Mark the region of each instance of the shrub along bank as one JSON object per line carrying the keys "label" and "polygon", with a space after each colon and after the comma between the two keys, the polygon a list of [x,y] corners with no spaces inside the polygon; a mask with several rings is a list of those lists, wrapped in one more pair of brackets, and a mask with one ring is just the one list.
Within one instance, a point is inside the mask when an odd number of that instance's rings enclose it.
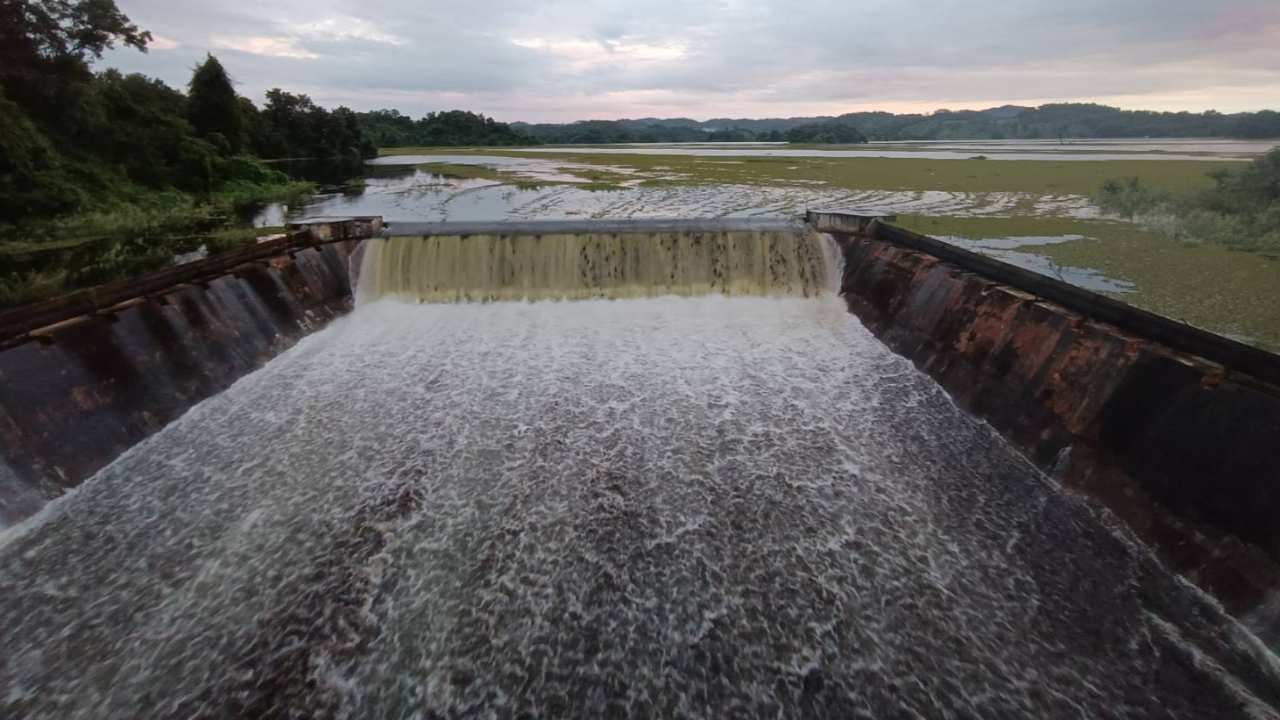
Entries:
{"label": "shrub along bank", "polygon": [[1280,148],[1258,158],[1239,170],[1222,169],[1211,173],[1213,186],[1190,192],[1174,192],[1151,189],[1136,179],[1125,180],[1113,179],[1105,182],[1099,193],[1099,204],[1105,212],[1139,221],[1174,238],[1186,241],[1221,244],[1234,249],[1274,252],[1280,250]]}

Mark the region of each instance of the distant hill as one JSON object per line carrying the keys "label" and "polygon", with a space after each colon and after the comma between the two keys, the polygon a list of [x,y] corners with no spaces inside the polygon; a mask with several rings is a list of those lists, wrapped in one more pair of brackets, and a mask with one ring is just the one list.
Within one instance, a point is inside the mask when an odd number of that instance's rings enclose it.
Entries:
{"label": "distant hill", "polygon": [[383,148],[392,136],[422,136],[445,137],[455,144],[515,144],[530,143],[567,144],[783,141],[791,131],[804,126],[835,123],[854,127],[870,141],[890,141],[1184,137],[1280,138],[1280,113],[1273,111],[1240,114],[1131,111],[1096,104],[1062,103],[1033,108],[1010,105],[978,111],[938,111],[926,114],[895,114],[884,112],[858,112],[837,116],[750,119],[721,118],[699,121],[687,118],[645,118],[610,121],[592,120],[561,124],[496,123],[488,118],[442,113],[431,116],[435,120],[408,132],[414,122],[392,111],[361,114],[366,136],[375,137]]}
{"label": "distant hill", "polygon": [[1003,106],[982,111],[983,114],[997,118],[1008,119],[1017,117],[1025,111],[1031,110],[1034,108],[1010,105]]}
{"label": "distant hill", "polygon": [[810,117],[751,119],[739,119],[719,118],[706,121],[703,125],[709,129],[716,130],[732,128],[740,128],[750,130],[754,132],[764,132],[773,131],[786,132],[799,126],[832,121],[837,119],[831,116],[815,116]]}
{"label": "distant hill", "polygon": [[695,127],[701,124],[697,121],[689,118],[672,118],[668,119],[648,118],[634,120],[624,119],[617,121],[627,126],[634,128],[647,128],[651,126],[670,127]]}
{"label": "distant hill", "polygon": [[[668,132],[696,130],[706,133],[740,130],[760,136],[772,133],[784,134],[800,126],[836,122],[853,125],[874,141],[890,141],[1091,138],[1196,137],[1280,138],[1280,115],[1272,111],[1228,115],[1211,111],[1207,113],[1131,111],[1095,104],[1065,103],[1046,105],[1037,108],[1009,105],[978,111],[939,111],[927,114],[895,114],[884,112],[857,112],[834,117],[827,116],[753,119],[745,118],[715,118],[705,121],[649,118],[617,121],[624,128],[652,132],[656,127]],[[540,126],[555,134],[548,128],[568,126]]]}

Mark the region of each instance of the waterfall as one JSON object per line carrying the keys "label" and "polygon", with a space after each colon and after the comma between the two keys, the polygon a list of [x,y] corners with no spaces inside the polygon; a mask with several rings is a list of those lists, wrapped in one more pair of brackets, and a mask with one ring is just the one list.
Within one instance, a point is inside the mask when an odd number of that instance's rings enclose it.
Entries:
{"label": "waterfall", "polygon": [[403,236],[367,240],[357,286],[357,305],[386,298],[425,303],[472,301],[616,298],[674,295],[697,296],[710,294],[814,297],[830,289],[831,240],[798,226],[786,228],[643,232],[585,232]]}

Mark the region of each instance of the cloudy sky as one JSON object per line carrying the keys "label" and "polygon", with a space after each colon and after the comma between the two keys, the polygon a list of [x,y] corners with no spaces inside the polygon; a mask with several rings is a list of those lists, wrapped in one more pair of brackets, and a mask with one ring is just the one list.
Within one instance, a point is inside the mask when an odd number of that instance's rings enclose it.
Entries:
{"label": "cloudy sky", "polygon": [[176,86],[185,85],[192,67],[209,51],[217,55],[232,72],[241,92],[257,101],[270,86],[308,94],[327,107],[343,104],[359,110],[392,107],[415,116],[430,110],[470,109],[506,120],[558,122],[589,118],[662,117],[776,117],[836,114],[858,110],[923,111],[1065,101],[1098,101],[1127,108],[1241,111],[1280,107],[1280,0],[433,0],[116,0],[122,10],[156,37],[148,54],[116,50],[102,64],[159,77]]}

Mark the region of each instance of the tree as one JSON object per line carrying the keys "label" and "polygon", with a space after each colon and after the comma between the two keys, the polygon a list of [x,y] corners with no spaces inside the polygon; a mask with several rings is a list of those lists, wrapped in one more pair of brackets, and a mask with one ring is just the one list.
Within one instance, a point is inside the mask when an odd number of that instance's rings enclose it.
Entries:
{"label": "tree", "polygon": [[[394,110],[380,110],[357,115],[359,129],[363,139],[368,139],[374,147],[419,146],[517,145],[538,144],[535,139],[515,130],[508,125],[482,115],[464,111],[450,111],[431,113],[416,121]],[[591,121],[565,126],[554,126],[560,135],[596,142],[618,142],[633,141],[633,135],[615,121]],[[365,147],[361,153],[368,157],[376,153]]]}
{"label": "tree", "polygon": [[211,141],[214,146],[224,145],[230,154],[237,154],[243,150],[245,138],[244,117],[240,101],[229,76],[217,58],[208,53],[205,61],[195,68],[189,87],[187,117],[198,136]]}
{"label": "tree", "polygon": [[245,97],[239,97],[238,100],[244,125],[245,153],[258,157],[264,157],[263,148],[265,146],[266,126],[258,109],[251,100]]}
{"label": "tree", "polygon": [[88,65],[117,43],[144,51],[151,38],[150,32],[141,31],[117,8],[114,0],[0,0],[0,85],[8,98],[37,120],[55,118],[67,109],[70,93],[76,85],[85,85],[93,79]]}
{"label": "tree", "polygon": [[[787,133],[786,138],[789,143],[829,144],[859,144],[868,142],[866,136],[856,128],[845,123],[837,122],[826,122],[804,125],[794,128]],[[948,111],[937,111],[942,114]]]}
{"label": "tree", "polygon": [[93,116],[94,155],[120,170],[133,182],[149,188],[162,189],[174,187],[193,192],[207,192],[209,185],[208,164],[215,151],[208,143],[197,139],[186,117],[187,97],[161,81],[138,74],[123,75],[118,70],[110,69],[99,74],[94,85],[94,99],[98,110]]}
{"label": "tree", "polygon": [[1238,137],[1254,139],[1269,138],[1280,138],[1280,112],[1264,110],[1254,114],[1242,114],[1232,128],[1232,134]]}
{"label": "tree", "polygon": [[264,126],[262,157],[278,159],[313,157],[314,148],[319,145],[319,129],[314,121],[323,110],[317,107],[307,95],[290,93],[274,87],[266,93],[267,101],[260,112]]}
{"label": "tree", "polygon": [[[362,135],[357,114],[342,108],[330,113],[305,97],[275,91],[263,113],[235,94],[232,81],[218,60],[210,55],[193,70],[188,95],[155,79],[110,69],[94,74],[90,65],[111,47],[121,45],[144,50],[151,36],[130,23],[111,0],[0,0],[0,244],[14,237],[39,238],[101,226],[103,232],[153,240],[154,234],[204,231],[229,216],[224,211],[298,189],[285,174],[244,153],[270,157],[308,157],[336,168],[325,175],[337,183],[360,173],[364,155],[374,152]],[[100,213],[114,217],[109,223],[93,217]],[[0,283],[9,281],[0,267]]]}
{"label": "tree", "polygon": [[712,142],[751,142],[757,139],[757,135],[749,130],[737,127],[718,130],[707,134],[706,139]]}
{"label": "tree", "polygon": [[16,104],[7,101],[0,89],[0,223],[14,223],[28,216],[50,215],[70,211],[83,201],[83,196],[72,184],[65,175],[60,158],[52,145]]}

